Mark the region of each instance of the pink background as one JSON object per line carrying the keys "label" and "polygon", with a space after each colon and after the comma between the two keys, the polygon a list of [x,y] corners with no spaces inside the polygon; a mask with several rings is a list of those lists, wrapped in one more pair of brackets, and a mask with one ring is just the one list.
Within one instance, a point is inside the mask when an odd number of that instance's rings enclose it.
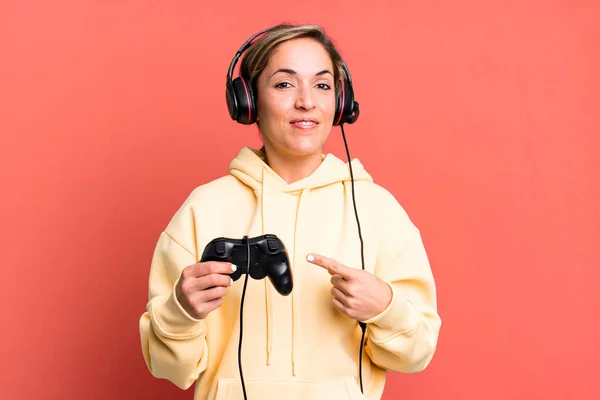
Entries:
{"label": "pink background", "polygon": [[[238,47],[256,31],[283,21],[321,24],[338,44],[352,72],[362,113],[358,122],[346,129],[352,157],[359,157],[377,181],[393,192],[422,230],[438,286],[442,327],[437,355],[425,373],[410,375],[390,373],[384,399],[579,399],[599,399],[600,257],[600,3],[596,1],[480,1],[364,2],[308,0],[298,3],[275,1],[231,2],[183,1],[9,1],[0,2],[0,134],[2,250],[0,285],[0,399],[191,399],[191,394],[150,376],[142,359],[137,322],[146,307],[148,264],[160,231],[193,188],[227,172],[230,159],[245,145],[260,146],[256,128],[237,125],[226,115],[225,70]],[[345,159],[341,136],[337,127],[326,149]]]}

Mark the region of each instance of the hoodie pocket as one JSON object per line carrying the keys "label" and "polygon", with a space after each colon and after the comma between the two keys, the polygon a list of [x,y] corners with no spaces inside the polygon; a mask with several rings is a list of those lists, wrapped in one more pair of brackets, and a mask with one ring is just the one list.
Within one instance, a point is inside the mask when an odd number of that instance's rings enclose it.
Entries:
{"label": "hoodie pocket", "polygon": [[[248,400],[279,400],[283,399],[288,400],[363,400],[364,397],[354,378],[349,376],[337,379],[324,381],[298,381],[245,379],[245,387]],[[239,379],[219,379],[217,387],[215,400],[244,400],[241,382]]]}

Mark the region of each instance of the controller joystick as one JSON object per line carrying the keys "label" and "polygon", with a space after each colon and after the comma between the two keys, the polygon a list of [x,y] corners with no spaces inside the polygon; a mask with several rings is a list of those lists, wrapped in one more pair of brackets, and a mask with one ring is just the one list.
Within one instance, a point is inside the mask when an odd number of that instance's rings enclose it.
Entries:
{"label": "controller joystick", "polygon": [[266,234],[251,238],[235,239],[222,237],[216,238],[207,244],[202,255],[200,262],[212,261],[229,262],[237,266],[236,271],[228,275],[236,282],[243,274],[248,273],[254,280],[261,280],[268,276],[275,289],[282,295],[286,296],[291,293],[293,286],[293,280],[287,252],[283,243],[276,235]]}

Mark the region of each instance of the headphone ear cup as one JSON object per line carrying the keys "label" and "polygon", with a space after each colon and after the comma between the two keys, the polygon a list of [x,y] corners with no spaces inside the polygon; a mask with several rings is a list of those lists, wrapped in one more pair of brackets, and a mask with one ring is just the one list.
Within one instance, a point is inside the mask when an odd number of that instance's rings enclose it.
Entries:
{"label": "headphone ear cup", "polygon": [[354,123],[358,115],[354,116],[353,114],[355,109],[355,105],[353,89],[351,83],[347,80],[342,80],[341,91],[337,96],[336,103],[336,111],[334,117],[334,127],[343,123]]}
{"label": "headphone ear cup", "polygon": [[239,114],[239,102],[237,98],[233,83],[231,81],[227,81],[226,86],[226,99],[228,111],[231,118],[235,121],[237,121]]}
{"label": "headphone ear cup", "polygon": [[252,90],[249,83],[243,77],[236,77],[227,87],[227,101],[230,112],[231,118],[242,124],[249,125],[255,122],[256,118],[256,112]]}
{"label": "headphone ear cup", "polygon": [[352,83],[346,82],[345,86],[346,86],[344,106],[342,120],[344,123],[353,124],[359,116],[358,102],[355,100],[353,88]]}

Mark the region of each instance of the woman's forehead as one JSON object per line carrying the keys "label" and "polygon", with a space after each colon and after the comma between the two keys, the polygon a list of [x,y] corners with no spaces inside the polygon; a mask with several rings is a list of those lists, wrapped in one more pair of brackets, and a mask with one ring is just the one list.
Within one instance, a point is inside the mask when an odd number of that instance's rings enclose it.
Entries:
{"label": "woman's forehead", "polygon": [[300,38],[287,41],[277,46],[271,55],[266,67],[272,73],[279,70],[289,73],[306,74],[318,74],[325,70],[332,72],[332,63],[331,58],[323,46],[318,42],[312,39],[306,38]]}

